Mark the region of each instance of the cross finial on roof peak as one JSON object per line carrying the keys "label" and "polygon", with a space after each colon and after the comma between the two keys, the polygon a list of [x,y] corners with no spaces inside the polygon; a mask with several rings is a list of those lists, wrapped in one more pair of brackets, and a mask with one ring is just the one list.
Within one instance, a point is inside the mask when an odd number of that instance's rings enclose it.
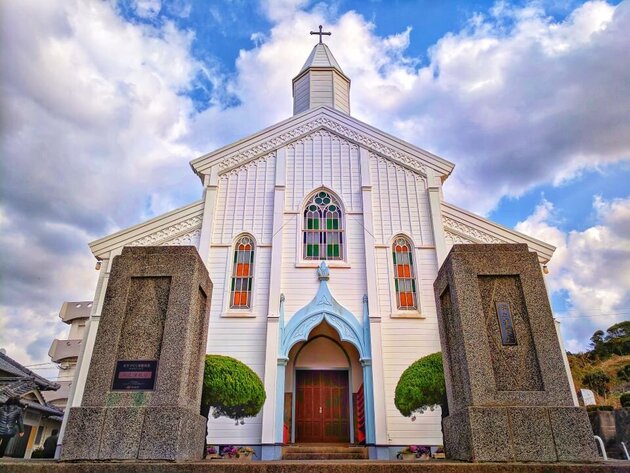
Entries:
{"label": "cross finial on roof peak", "polygon": [[323,32],[322,29],[323,29],[322,25],[319,25],[319,32],[313,31],[310,32],[310,35],[319,35],[319,43],[322,44],[323,44],[322,40],[322,36],[325,35],[331,36],[330,35],[333,33],[329,32]]}

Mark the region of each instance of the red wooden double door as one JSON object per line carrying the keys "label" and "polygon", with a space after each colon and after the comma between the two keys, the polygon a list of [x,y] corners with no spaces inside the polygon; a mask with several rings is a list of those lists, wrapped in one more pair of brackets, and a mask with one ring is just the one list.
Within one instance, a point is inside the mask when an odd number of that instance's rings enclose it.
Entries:
{"label": "red wooden double door", "polygon": [[349,377],[347,371],[321,370],[296,370],[295,434],[297,442],[333,443],[350,441],[349,394]]}

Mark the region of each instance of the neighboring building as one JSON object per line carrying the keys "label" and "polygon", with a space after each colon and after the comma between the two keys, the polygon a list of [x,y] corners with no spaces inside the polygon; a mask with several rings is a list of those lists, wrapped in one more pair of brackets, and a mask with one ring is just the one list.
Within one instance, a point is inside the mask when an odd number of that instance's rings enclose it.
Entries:
{"label": "neighboring building", "polygon": [[52,434],[53,430],[60,430],[63,414],[62,410],[46,402],[43,393],[60,389],[59,384],[50,381],[36,374],[8,356],[0,350],[0,404],[5,402],[10,396],[19,396],[21,403],[24,408],[24,436],[20,437],[16,435],[11,439],[4,456],[22,458],[30,458],[33,450],[42,446],[46,438]]}
{"label": "neighboring building", "polygon": [[53,340],[50,348],[48,354],[53,362],[58,364],[59,368],[57,383],[61,387],[56,391],[46,392],[45,397],[47,402],[61,409],[65,409],[67,402],[81,348],[83,338],[86,331],[86,324],[89,319],[91,309],[93,304],[92,301],[80,301],[78,302],[64,302],[60,311],[59,316],[63,322],[70,325],[70,331],[67,339],[62,340],[58,339]]}
{"label": "neighboring building", "polygon": [[72,405],[79,406],[113,259],[125,246],[196,245],[213,281],[207,352],[232,356],[248,364],[263,379],[268,398],[261,414],[239,426],[227,418],[209,419],[209,443],[262,446],[263,459],[279,457],[278,444],[296,442],[366,442],[372,458],[392,457],[399,446],[412,444],[441,445],[440,410],[420,414],[414,422],[400,415],[394,405],[394,389],[403,370],[420,357],[440,350],[433,285],[439,267],[453,243],[526,243],[544,265],[550,258],[555,248],[443,201],[442,185],[454,168],[452,163],[361,122],[350,116],[350,82],[326,45],[319,42],[293,82],[294,112],[293,117],[190,162],[203,185],[203,199],[89,244],[95,258],[103,262],[94,300],[96,304],[90,323]]}

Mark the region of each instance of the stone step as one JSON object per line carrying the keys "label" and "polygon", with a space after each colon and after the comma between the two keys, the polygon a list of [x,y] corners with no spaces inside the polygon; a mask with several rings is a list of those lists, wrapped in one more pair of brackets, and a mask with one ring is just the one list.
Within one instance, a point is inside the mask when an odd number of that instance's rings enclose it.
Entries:
{"label": "stone step", "polygon": [[284,460],[356,460],[367,459],[367,456],[362,453],[352,453],[348,452],[342,453],[323,453],[320,452],[316,453],[286,453],[282,456]]}
{"label": "stone step", "polygon": [[337,452],[341,453],[345,452],[356,453],[362,453],[368,450],[364,447],[358,446],[332,446],[310,445],[298,445],[294,446],[284,447],[284,452],[305,453],[324,453]]}

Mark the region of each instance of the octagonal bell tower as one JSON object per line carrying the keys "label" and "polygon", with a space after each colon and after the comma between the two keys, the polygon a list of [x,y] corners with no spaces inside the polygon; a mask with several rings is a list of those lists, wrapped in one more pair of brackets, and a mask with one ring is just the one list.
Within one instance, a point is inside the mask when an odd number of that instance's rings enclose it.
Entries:
{"label": "octagonal bell tower", "polygon": [[331,33],[323,33],[320,25],[320,32],[311,32],[311,34],[320,34],[320,42],[316,44],[298,75],[293,80],[293,111],[294,115],[322,105],[329,106],[350,115],[350,80],[344,73],[328,47],[321,41],[322,35]]}

